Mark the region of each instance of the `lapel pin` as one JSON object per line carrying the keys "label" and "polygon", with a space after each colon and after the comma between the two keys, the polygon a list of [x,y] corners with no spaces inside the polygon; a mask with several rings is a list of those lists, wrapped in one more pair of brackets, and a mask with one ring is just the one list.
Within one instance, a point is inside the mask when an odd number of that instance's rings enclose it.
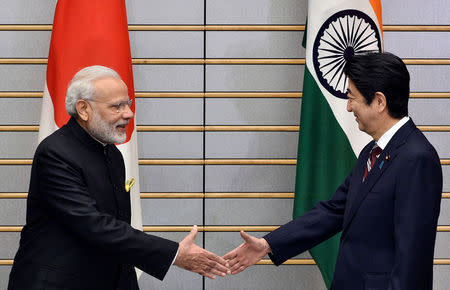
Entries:
{"label": "lapel pin", "polygon": [[135,179],[133,178],[130,179],[125,182],[125,191],[128,192],[129,192],[131,188],[134,184],[135,183]]}
{"label": "lapel pin", "polygon": [[387,161],[386,162],[390,160],[390,155],[386,155],[385,158],[386,159],[381,161],[381,162],[379,166],[379,168],[380,170],[383,166],[385,161]]}

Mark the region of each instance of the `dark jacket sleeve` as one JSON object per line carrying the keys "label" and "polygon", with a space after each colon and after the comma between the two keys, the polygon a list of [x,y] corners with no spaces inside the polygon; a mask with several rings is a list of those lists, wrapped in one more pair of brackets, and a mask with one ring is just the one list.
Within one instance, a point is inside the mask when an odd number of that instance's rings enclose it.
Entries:
{"label": "dark jacket sleeve", "polygon": [[69,157],[58,151],[41,144],[36,153],[33,163],[34,170],[37,174],[38,192],[40,193],[36,197],[43,207],[62,224],[81,240],[91,246],[116,258],[123,263],[133,265],[159,279],[163,279],[173,260],[178,248],[178,243],[158,237],[149,235],[133,228],[126,222],[115,218],[115,217],[97,210],[96,203],[87,189],[83,176],[81,168],[77,168],[76,162],[72,162]]}
{"label": "dark jacket sleeve", "polygon": [[326,240],[342,230],[343,220],[347,195],[351,173],[338,188],[330,200],[318,202],[312,209],[301,216],[282,226],[264,237],[271,247],[272,252],[269,256],[275,265],[279,265],[288,259],[309,249]]}

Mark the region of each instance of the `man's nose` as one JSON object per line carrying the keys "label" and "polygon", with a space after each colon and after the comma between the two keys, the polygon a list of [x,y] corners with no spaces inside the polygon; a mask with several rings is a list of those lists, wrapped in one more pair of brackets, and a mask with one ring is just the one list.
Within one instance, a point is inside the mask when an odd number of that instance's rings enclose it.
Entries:
{"label": "man's nose", "polygon": [[351,104],[349,100],[347,102],[347,111],[350,112],[352,111]]}
{"label": "man's nose", "polygon": [[129,105],[128,104],[122,113],[122,118],[126,119],[130,119],[133,118],[134,114]]}

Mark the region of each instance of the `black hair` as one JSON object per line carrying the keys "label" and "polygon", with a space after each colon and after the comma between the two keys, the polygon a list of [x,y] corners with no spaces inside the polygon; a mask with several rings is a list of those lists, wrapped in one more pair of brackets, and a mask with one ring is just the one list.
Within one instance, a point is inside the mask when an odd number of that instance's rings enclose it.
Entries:
{"label": "black hair", "polygon": [[348,78],[352,80],[356,87],[365,98],[367,104],[370,105],[374,98],[376,92],[381,92],[385,95],[389,114],[392,117],[398,119],[408,115],[408,104],[410,89],[410,75],[402,59],[390,53],[372,53],[355,55],[347,60],[344,71]]}

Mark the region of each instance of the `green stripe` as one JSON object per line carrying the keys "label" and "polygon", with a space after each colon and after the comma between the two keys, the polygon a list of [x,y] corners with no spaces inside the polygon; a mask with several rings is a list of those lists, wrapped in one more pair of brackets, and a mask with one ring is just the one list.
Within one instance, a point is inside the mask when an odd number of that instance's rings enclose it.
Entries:
{"label": "green stripe", "polygon": [[[294,208],[294,219],[309,210],[319,201],[328,200],[352,169],[356,161],[356,157],[346,136],[333,114],[332,110],[306,66],[305,70],[301,114],[301,128],[299,137],[297,169]],[[311,254],[317,263],[328,288],[330,287],[336,262],[339,244],[340,233],[310,250]]]}

